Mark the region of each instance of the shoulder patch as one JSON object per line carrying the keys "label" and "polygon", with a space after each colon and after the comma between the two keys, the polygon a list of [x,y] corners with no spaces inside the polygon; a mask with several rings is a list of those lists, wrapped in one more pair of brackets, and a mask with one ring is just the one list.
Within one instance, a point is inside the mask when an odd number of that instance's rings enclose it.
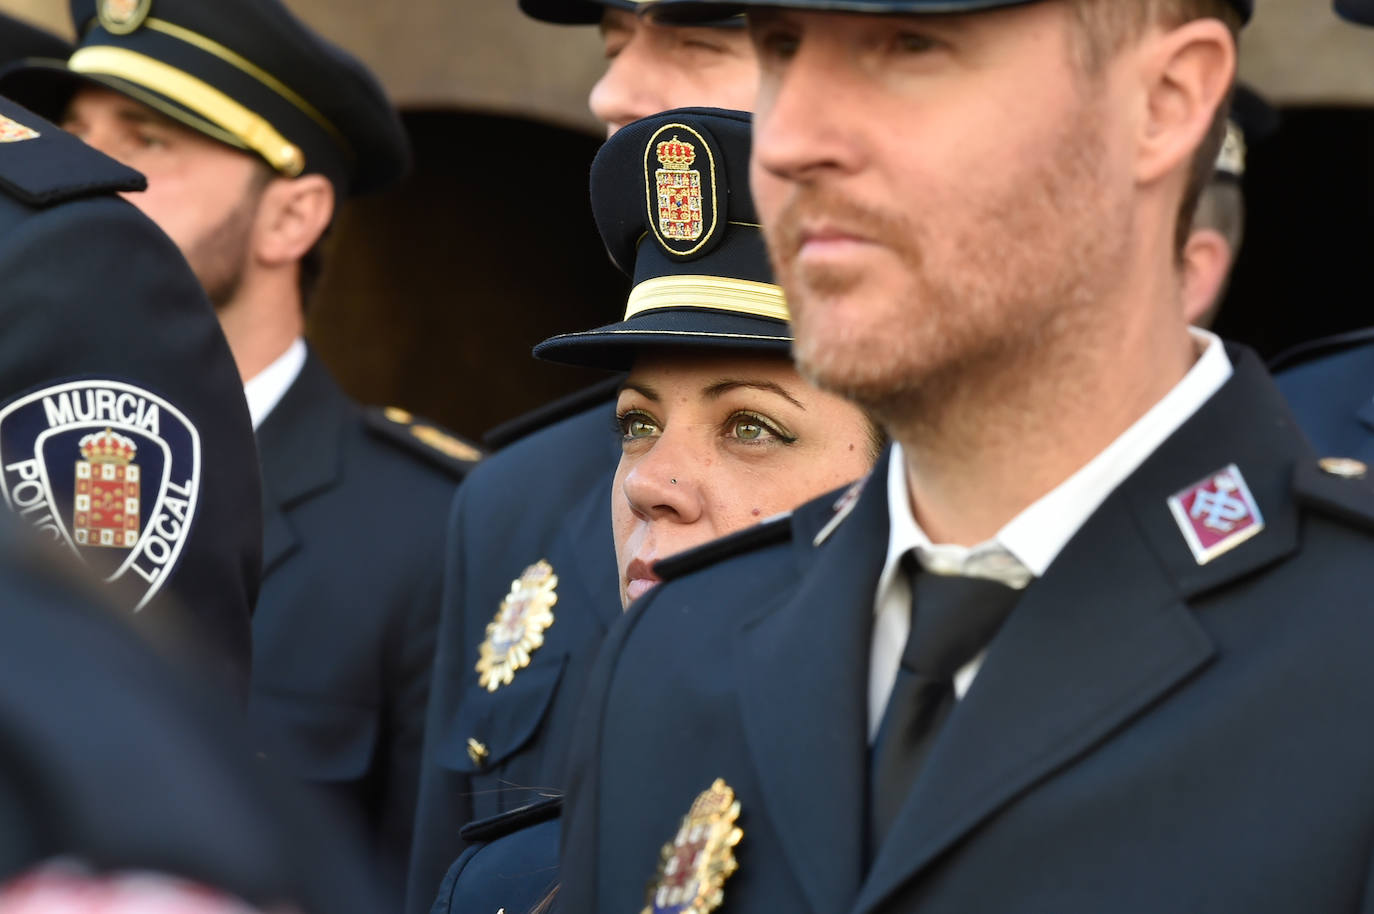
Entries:
{"label": "shoulder patch", "polygon": [[372,432],[418,455],[461,479],[479,461],[485,456],[481,448],[426,420],[397,407],[375,408],[364,409],[365,420]]}
{"label": "shoulder patch", "polygon": [[1363,328],[1357,330],[1317,339],[1298,344],[1278,354],[1267,363],[1268,370],[1274,374],[1323,357],[1336,354],[1347,349],[1374,342],[1374,328]]}
{"label": "shoulder patch", "polygon": [[1374,532],[1374,486],[1363,464],[1346,458],[1324,458],[1320,460],[1307,460],[1299,463],[1294,472],[1293,489],[1297,502],[1310,509],[1334,517],[1344,522]]}
{"label": "shoulder patch", "polygon": [[625,376],[618,374],[596,384],[548,403],[493,428],[483,435],[483,444],[493,451],[507,446],[543,428],[615,398]]}
{"label": "shoulder patch", "polygon": [[0,98],[0,186],[13,197],[30,206],[47,206],[82,197],[146,189],[146,180],[142,174],[113,160],[61,129],[7,99]]}
{"label": "shoulder patch", "polygon": [[676,579],[729,558],[790,541],[793,533],[791,512],[787,512],[744,529],[659,561],[654,566],[654,571],[665,581]]}
{"label": "shoulder patch", "polygon": [[540,800],[490,817],[469,822],[460,829],[460,837],[465,841],[471,843],[492,841],[530,826],[561,816],[563,800],[562,795],[546,797]]}

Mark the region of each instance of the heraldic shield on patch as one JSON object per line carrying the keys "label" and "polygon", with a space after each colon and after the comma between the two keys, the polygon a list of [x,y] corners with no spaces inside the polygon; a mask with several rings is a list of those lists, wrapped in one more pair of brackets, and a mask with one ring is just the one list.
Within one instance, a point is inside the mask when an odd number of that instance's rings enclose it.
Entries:
{"label": "heraldic shield on patch", "polygon": [[1238,467],[1232,464],[1210,475],[1169,498],[1168,505],[1198,564],[1204,565],[1258,534],[1264,529],[1264,522],[1258,507]]}
{"label": "heraldic shield on patch", "polygon": [[556,621],[551,608],[556,604],[558,577],[545,559],[526,568],[519,578],[512,582],[510,592],[502,601],[495,617],[486,629],[486,638],[480,647],[476,670],[479,674],[479,683],[491,693],[512,682],[516,672],[529,664],[534,651],[544,644],[544,632]]}
{"label": "heraldic shield on patch", "polygon": [[8,507],[45,536],[64,545],[108,582],[129,581],[141,595],[134,609],[140,609],[163,587],[180,560],[198,505],[201,469],[200,436],[186,417],[166,400],[142,388],[113,380],[83,380],[63,383],[22,396],[0,408],[0,489]]}
{"label": "heraldic shield on patch", "polygon": [[717,778],[711,786],[697,797],[672,841],[664,846],[657,876],[650,886],[648,902],[640,914],[706,914],[720,906],[724,898],[724,882],[738,868],[733,849],[742,841],[743,833],[736,825],[741,809],[733,791],[723,779]]}
{"label": "heraldic shield on patch", "polygon": [[723,194],[716,168],[716,156],[708,139],[695,129],[682,124],[668,124],[656,131],[647,143],[645,154],[645,175],[649,225],[660,244],[669,253],[683,257],[699,255],[707,250],[718,237],[719,202]]}

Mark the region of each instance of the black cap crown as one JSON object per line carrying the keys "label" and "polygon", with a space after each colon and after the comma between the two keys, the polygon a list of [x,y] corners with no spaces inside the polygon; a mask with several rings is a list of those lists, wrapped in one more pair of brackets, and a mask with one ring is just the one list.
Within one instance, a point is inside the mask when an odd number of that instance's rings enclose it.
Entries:
{"label": "black cap crown", "polygon": [[0,78],[0,90],[54,117],[53,104],[66,98],[53,92],[58,85],[71,92],[73,76],[114,89],[216,139],[257,154],[282,175],[319,172],[331,179],[342,196],[377,189],[397,180],[409,165],[409,146],[397,114],[375,77],[359,61],[314,33],[277,0],[71,0],[71,15],[81,41],[64,68],[33,64],[13,69]]}
{"label": "black cap crown", "polygon": [[1374,26],[1374,0],[1335,0],[1334,6],[1335,10],[1342,18],[1358,24]]}
{"label": "black cap crown", "polygon": [[0,13],[0,67],[23,59],[33,57],[64,59],[71,53],[72,47],[69,42],[18,19]]}
{"label": "black cap crown", "polygon": [[636,348],[648,345],[786,351],[790,343],[787,307],[780,288],[774,280],[748,182],[751,118],[747,113],[705,108],[683,108],[648,117],[622,128],[603,147],[592,164],[591,193],[595,221],[613,263],[634,280],[623,322],[594,330],[555,337],[536,346],[536,356],[556,361],[615,368],[628,366]]}

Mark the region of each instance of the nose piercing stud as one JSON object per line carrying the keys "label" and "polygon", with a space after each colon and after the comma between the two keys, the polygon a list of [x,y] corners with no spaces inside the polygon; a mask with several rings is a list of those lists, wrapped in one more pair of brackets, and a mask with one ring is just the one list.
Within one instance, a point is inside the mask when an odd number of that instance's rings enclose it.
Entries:
{"label": "nose piercing stud", "polygon": [[677,480],[676,478],[673,478],[669,480],[672,485],[676,485],[678,481]]}

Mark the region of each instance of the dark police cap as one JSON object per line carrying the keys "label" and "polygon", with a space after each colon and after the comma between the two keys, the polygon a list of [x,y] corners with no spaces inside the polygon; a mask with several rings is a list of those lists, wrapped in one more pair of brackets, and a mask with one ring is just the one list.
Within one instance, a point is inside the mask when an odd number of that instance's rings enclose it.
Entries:
{"label": "dark police cap", "polygon": [[0,66],[8,65],[23,59],[34,57],[64,60],[73,51],[70,43],[58,37],[13,17],[0,13]]}
{"label": "dark police cap", "polygon": [[[595,24],[601,22],[604,13],[608,8],[630,11],[637,11],[649,5],[648,0],[519,0],[519,7],[524,13],[532,18],[549,23],[578,25]],[[744,19],[735,11],[716,19],[709,17],[695,20],[692,24],[728,27],[743,27]]]}
{"label": "dark police cap", "polygon": [[1334,6],[1335,10],[1342,18],[1358,24],[1374,26],[1374,0],[1335,0]]}
{"label": "dark police cap", "polygon": [[1249,149],[1278,131],[1280,117],[1279,112],[1266,102],[1257,92],[1245,85],[1237,85],[1231,103],[1225,140],[1217,160],[1214,180],[1221,181],[1240,182],[1245,176]]}
{"label": "dark police cap", "polygon": [[409,164],[409,145],[397,114],[375,77],[359,61],[315,34],[278,0],[71,0],[71,12],[80,42],[64,67],[37,63],[11,69],[0,80],[0,91],[55,118],[74,85],[72,76],[117,90],[213,138],[259,155],[280,174],[321,173],[331,180],[342,196],[381,188],[402,177]]}
{"label": "dark police cap", "polygon": [[[713,19],[740,12],[749,7],[767,6],[826,11],[878,14],[953,14],[974,12],[1029,4],[1040,0],[647,0],[646,7],[659,21],[684,23],[704,19]],[[1253,0],[1227,0],[1240,14],[1243,21],[1248,21],[1253,11]],[[1123,0],[1108,0],[1115,3]]]}
{"label": "dark police cap", "polygon": [[790,346],[789,316],[781,288],[774,281],[748,183],[751,119],[747,113],[705,108],[681,108],[645,118],[621,129],[603,146],[592,165],[591,192],[595,221],[612,261],[633,280],[624,321],[592,330],[553,337],[535,347],[537,357],[559,362],[617,369],[630,366],[637,349],[647,346],[685,347],[786,353]]}

